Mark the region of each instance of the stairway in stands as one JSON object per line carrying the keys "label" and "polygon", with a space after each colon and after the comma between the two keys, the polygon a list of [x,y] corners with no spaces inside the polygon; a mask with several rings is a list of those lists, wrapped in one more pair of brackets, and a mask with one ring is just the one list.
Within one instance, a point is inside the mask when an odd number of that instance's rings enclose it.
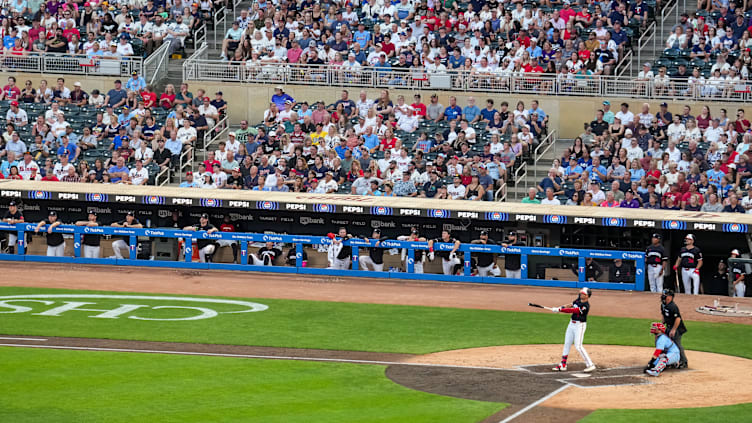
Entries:
{"label": "stairway in stands", "polygon": [[555,158],[560,158],[567,148],[573,144],[573,139],[558,139],[555,145],[544,154],[540,158],[537,165],[530,162],[526,165],[527,171],[527,176],[519,181],[513,186],[508,187],[506,202],[518,202],[527,195],[528,188],[537,186],[541,179],[546,176]]}

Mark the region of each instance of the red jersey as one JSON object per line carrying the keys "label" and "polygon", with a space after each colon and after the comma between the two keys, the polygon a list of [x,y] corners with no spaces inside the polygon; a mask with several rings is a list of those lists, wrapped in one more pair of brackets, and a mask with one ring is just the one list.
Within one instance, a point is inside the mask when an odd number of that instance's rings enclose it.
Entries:
{"label": "red jersey", "polygon": [[141,96],[145,104],[145,107],[150,107],[154,106],[157,102],[157,97],[156,93],[145,91],[141,93]]}
{"label": "red jersey", "polygon": [[425,104],[419,103],[414,103],[410,106],[415,109],[418,115],[418,116],[425,117],[427,112],[427,108]]}
{"label": "red jersey", "polygon": [[15,100],[19,97],[21,93],[20,89],[16,86],[11,87],[10,85],[7,85],[3,87],[3,91],[5,94],[6,99]]}

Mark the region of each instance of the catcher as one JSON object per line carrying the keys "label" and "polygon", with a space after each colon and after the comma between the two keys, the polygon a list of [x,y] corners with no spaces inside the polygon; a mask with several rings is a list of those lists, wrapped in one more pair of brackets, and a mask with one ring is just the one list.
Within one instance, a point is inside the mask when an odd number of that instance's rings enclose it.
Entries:
{"label": "catcher", "polygon": [[676,344],[666,333],[666,327],[663,323],[657,322],[652,322],[650,332],[655,335],[655,340],[656,348],[644,371],[649,375],[657,377],[665,370],[668,365],[675,365],[679,363],[680,357],[680,350]]}

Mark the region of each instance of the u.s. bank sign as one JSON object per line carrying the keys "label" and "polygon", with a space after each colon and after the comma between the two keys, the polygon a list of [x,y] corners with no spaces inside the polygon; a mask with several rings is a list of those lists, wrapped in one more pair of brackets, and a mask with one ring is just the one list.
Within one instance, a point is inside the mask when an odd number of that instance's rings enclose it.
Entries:
{"label": "u.s. bank sign", "polygon": [[[147,321],[188,321],[212,318],[222,314],[234,314],[264,311],[269,307],[262,304],[239,300],[191,297],[89,294],[34,294],[24,295],[0,296],[0,314],[28,313],[37,316],[56,317],[73,314],[80,314],[91,318],[110,319],[124,318]],[[118,306],[99,306],[96,300],[107,300],[111,304],[113,300],[120,300]],[[226,310],[230,306],[237,306],[231,311],[218,311],[211,307],[222,304],[221,310]],[[179,312],[180,317],[169,317],[170,310]]]}

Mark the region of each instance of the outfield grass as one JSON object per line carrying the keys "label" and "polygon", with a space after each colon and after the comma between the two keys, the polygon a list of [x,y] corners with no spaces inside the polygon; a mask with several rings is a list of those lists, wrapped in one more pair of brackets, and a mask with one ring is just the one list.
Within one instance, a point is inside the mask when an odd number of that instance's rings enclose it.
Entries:
{"label": "outfield grass", "polygon": [[465,400],[414,391],[391,382],[383,374],[383,367],[365,365],[167,355],[7,348],[0,348],[4,390],[0,403],[0,422],[80,423],[87,422],[257,422],[261,423],[320,422],[336,423],[369,422],[477,422],[504,408],[505,404]]}
{"label": "outfield grass", "polygon": [[[563,342],[567,316],[552,314],[443,308],[430,307],[261,299],[256,301],[270,306],[266,311],[238,314],[223,314],[207,320],[169,322],[89,318],[92,312],[71,311],[57,317],[37,316],[30,313],[2,314],[1,333],[12,334],[104,338],[284,347],[331,349],[422,354],[439,351],[497,345],[551,343]],[[690,322],[683,343],[686,348],[752,358],[752,350],[739,339],[752,339],[752,326],[723,323]],[[585,343],[652,346],[654,341],[649,332],[649,320],[590,316]],[[92,293],[88,291],[79,291],[25,288],[0,288],[0,295],[40,293]],[[96,308],[114,308],[123,303],[148,304],[145,300],[96,300]],[[53,307],[31,303],[22,303],[38,312]],[[187,316],[183,309],[162,312],[171,316]],[[218,311],[238,309],[232,306],[210,305]],[[63,299],[57,299],[56,305],[62,304]],[[656,303],[656,319],[660,311]]]}
{"label": "outfield grass", "polygon": [[[443,422],[477,421],[503,407],[499,404],[477,403],[410,391],[383,378],[383,367],[336,364],[280,362],[202,357],[182,357],[130,354],[0,349],[0,365],[12,394],[0,398],[0,421],[36,421],[16,418],[30,412],[41,421],[100,421],[119,416],[108,409],[123,411],[130,403],[145,404],[132,421],[153,421],[155,416],[167,412],[169,419],[188,421],[214,421],[222,417],[245,421],[336,421]],[[30,313],[1,314],[0,334],[61,336],[351,350],[421,354],[446,350],[498,345],[562,342],[567,321],[565,315],[405,306],[262,299],[254,301],[270,306],[267,311],[239,314],[223,314],[207,320],[168,322],[88,318],[93,312],[71,311],[58,317],[36,316]],[[739,406],[676,410],[600,410],[587,418],[586,422],[749,421],[752,403]],[[752,337],[751,325],[690,322],[682,344],[690,349],[752,358],[748,340]],[[584,342],[594,344],[652,346],[653,338],[649,333],[649,320],[591,316]],[[28,288],[0,288],[0,295],[92,292]],[[110,309],[122,304],[152,304],[150,300],[96,300],[95,308]],[[92,414],[78,419],[76,401],[81,401],[91,395],[102,397],[92,403]],[[288,407],[299,413],[312,413],[310,420],[284,414]],[[162,310],[168,316],[186,316],[186,310]],[[36,312],[53,307],[24,302]],[[212,305],[218,311],[230,311],[232,306]],[[221,401],[216,414],[208,401]],[[63,380],[82,380],[69,387]],[[140,385],[150,394],[141,397]],[[200,389],[207,382],[211,389]]]}

